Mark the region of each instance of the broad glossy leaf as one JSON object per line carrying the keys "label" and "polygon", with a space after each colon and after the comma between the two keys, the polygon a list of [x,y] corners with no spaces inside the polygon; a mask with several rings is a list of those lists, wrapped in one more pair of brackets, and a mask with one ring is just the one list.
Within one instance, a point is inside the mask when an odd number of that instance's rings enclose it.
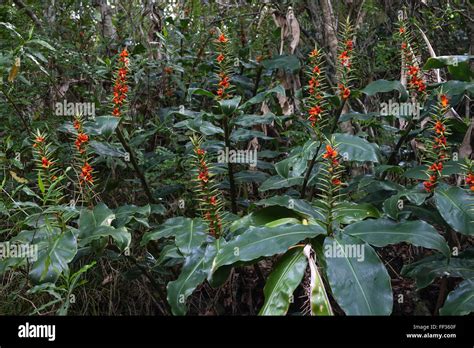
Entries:
{"label": "broad glossy leaf", "polygon": [[229,116],[233,114],[240,104],[241,98],[242,97],[238,96],[231,99],[227,99],[219,100],[218,102],[220,106],[222,113],[222,114],[227,115]]}
{"label": "broad glossy leaf", "polygon": [[371,246],[359,239],[343,233],[337,233],[332,237],[327,237],[324,243],[324,256],[326,267],[326,273],[333,294],[337,302],[347,315],[391,315],[393,304],[393,298],[389,275],[381,260]]}
{"label": "broad glossy leaf", "polygon": [[251,105],[258,104],[259,104],[266,100],[270,95],[275,93],[279,94],[283,96],[286,96],[285,90],[283,86],[282,85],[278,85],[278,86],[266,91],[258,93],[257,95],[250,99],[239,107],[239,109],[243,109],[242,110]]}
{"label": "broad glossy leaf", "polygon": [[474,200],[472,196],[464,190],[458,187],[452,187],[447,189],[443,188],[436,189],[434,195],[436,207],[443,218],[454,230],[460,233],[468,235],[474,235]]}
{"label": "broad glossy leaf", "polygon": [[51,282],[51,283],[55,283],[62,272],[68,269],[68,263],[72,261],[77,252],[77,241],[73,232],[69,230],[61,234],[54,236],[45,243],[41,242],[38,248],[38,258],[33,264],[29,274],[30,278],[35,284]]}
{"label": "broad glossy leaf", "polygon": [[369,161],[379,163],[381,158],[380,151],[378,145],[371,143],[364,139],[360,137],[348,134],[334,134],[334,139],[337,144],[337,148],[342,157],[346,160],[353,161]]}
{"label": "broad glossy leaf", "polygon": [[337,207],[336,218],[344,224],[349,224],[363,220],[369,218],[379,218],[381,215],[380,211],[374,206],[369,203],[361,203],[343,202]]}
{"label": "broad glossy leaf", "polygon": [[345,228],[344,232],[361,239],[370,244],[379,247],[383,247],[387,245],[407,242],[414,245],[437,250],[449,257],[450,250],[445,240],[437,231],[434,227],[423,221],[409,221],[397,222],[383,218],[381,219],[360,221]]}
{"label": "broad glossy leaf", "polygon": [[251,226],[243,233],[223,246],[218,252],[213,265],[213,271],[224,265],[229,265],[239,261],[250,261],[261,257],[270,256],[285,252],[291,246],[307,238],[313,238],[326,232],[320,225],[282,225],[277,227],[257,227]]}
{"label": "broad glossy leaf", "polygon": [[89,143],[91,148],[93,149],[96,154],[105,156],[116,157],[121,157],[121,158],[125,157],[126,153],[123,149],[122,146],[114,145],[104,142],[99,142],[94,140]]}
{"label": "broad glossy leaf", "polygon": [[296,247],[289,250],[282,256],[274,267],[267,280],[264,289],[265,302],[258,315],[285,315],[287,312],[290,305],[291,296],[300,283],[304,275],[307,265],[307,260],[302,247]]}
{"label": "broad glossy leaf", "polygon": [[185,315],[187,311],[186,300],[192,293],[198,285],[204,281],[208,275],[213,257],[215,256],[216,250],[215,246],[213,244],[209,244],[206,249],[202,248],[195,249],[193,253],[187,256],[186,258],[179,277],[174,281],[169,282],[167,286],[167,299],[174,315]]}
{"label": "broad glossy leaf", "polygon": [[430,256],[413,263],[406,265],[402,268],[401,274],[412,278],[416,280],[417,288],[420,289],[424,288],[432,283],[436,278],[445,276],[449,277],[474,278],[474,260],[467,258],[452,258],[449,260],[445,257],[439,254]]}
{"label": "broad glossy leaf", "polygon": [[264,182],[263,182],[259,188],[260,193],[261,192],[266,192],[264,191],[279,189],[291,187],[297,185],[301,185],[303,182],[303,177],[284,178],[277,175],[278,176],[273,176],[269,178]]}
{"label": "broad glossy leaf", "polygon": [[269,113],[268,114],[262,115],[241,115],[236,118],[233,122],[235,124],[244,127],[250,127],[255,125],[264,124],[271,124],[276,118],[275,114]]}
{"label": "broad glossy leaf", "polygon": [[185,220],[187,222],[182,225],[175,237],[175,242],[181,253],[185,256],[192,254],[193,250],[201,246],[207,238],[207,225],[199,218]]}
{"label": "broad glossy leaf", "polygon": [[300,63],[298,59],[295,55],[281,55],[269,60],[263,60],[262,65],[267,69],[275,70],[276,69],[282,69],[286,70],[290,72],[294,72],[300,69]]}
{"label": "broad glossy leaf", "polygon": [[239,142],[244,141],[248,141],[254,138],[257,138],[265,140],[270,140],[273,138],[268,136],[264,133],[260,131],[252,130],[241,128],[237,128],[236,130],[232,131],[231,136],[231,140],[236,143]]}
{"label": "broad glossy leaf", "polygon": [[186,225],[190,224],[192,219],[179,216],[181,217],[176,217],[168,219],[156,229],[155,229],[144,234],[143,239],[142,237],[141,245],[145,245],[150,241],[173,236],[173,237],[177,235],[181,229],[185,228]]}
{"label": "broad glossy leaf", "polygon": [[460,283],[457,288],[450,292],[447,297],[443,307],[440,310],[440,315],[466,315],[474,311],[474,279],[468,279]]}
{"label": "broad glossy leaf", "polygon": [[437,69],[447,67],[449,72],[452,76],[454,80],[466,81],[470,81],[474,76],[473,72],[470,70],[470,66],[469,62],[474,56],[462,55],[454,55],[450,56],[443,56],[433,57],[429,58],[423,67],[424,70]]}
{"label": "broad glossy leaf", "polygon": [[369,96],[373,96],[378,93],[383,93],[395,91],[399,92],[401,102],[402,101],[406,101],[408,98],[408,94],[405,87],[398,80],[394,81],[390,81],[382,79],[373,82],[366,86],[361,92]]}
{"label": "broad glossy leaf", "polygon": [[115,213],[103,203],[99,203],[93,210],[86,209],[82,209],[80,215],[78,223],[79,225],[79,232],[78,236],[79,244],[82,248],[94,240],[109,236],[113,238],[117,245],[121,250],[125,250],[130,245],[131,239],[131,235],[125,227],[116,228],[110,225],[115,218]]}
{"label": "broad glossy leaf", "polygon": [[279,206],[287,208],[295,211],[307,217],[311,217],[317,219],[322,219],[325,217],[321,212],[306,201],[301,199],[293,198],[289,196],[274,196],[267,199],[264,199],[254,203],[259,206]]}

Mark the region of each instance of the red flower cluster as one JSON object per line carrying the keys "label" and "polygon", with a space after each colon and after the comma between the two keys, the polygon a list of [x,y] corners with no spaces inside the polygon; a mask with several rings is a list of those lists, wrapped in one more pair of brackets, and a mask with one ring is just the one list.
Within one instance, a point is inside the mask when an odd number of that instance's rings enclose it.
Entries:
{"label": "red flower cluster", "polygon": [[127,49],[126,48],[120,53],[119,62],[119,66],[114,86],[113,93],[113,100],[114,106],[112,114],[117,117],[121,117],[121,109],[128,93],[127,76],[129,62]]}
{"label": "red flower cluster", "polygon": [[92,173],[93,169],[86,161],[81,169],[81,173],[80,175],[81,183],[86,182],[90,184],[93,184],[93,180]]}
{"label": "red flower cluster", "polygon": [[52,163],[47,157],[43,156],[41,160],[42,164],[42,167],[45,168],[49,168]]}
{"label": "red flower cluster", "polygon": [[471,172],[467,174],[466,179],[466,183],[469,187],[470,185],[470,190],[473,191],[474,191],[474,173]]}
{"label": "red flower cluster", "polygon": [[218,75],[219,81],[217,87],[218,87],[216,93],[219,98],[224,98],[228,95],[227,91],[230,87],[230,78],[226,72],[226,56],[225,54],[226,50],[226,46],[230,40],[222,32],[215,41],[217,46],[218,54],[216,60],[219,66],[219,70]]}
{"label": "red flower cluster", "polygon": [[222,221],[221,217],[218,212],[218,198],[214,195],[210,193],[209,180],[209,169],[205,159],[206,151],[200,148],[201,147],[196,147],[194,151],[197,156],[198,166],[198,174],[197,178],[200,183],[200,189],[203,194],[205,202],[204,206],[206,210],[203,215],[204,219],[208,221],[209,225],[209,233],[216,238],[220,236],[222,229]]}
{"label": "red flower cluster", "polygon": [[[429,179],[423,182],[423,186],[427,192],[431,192],[436,186],[438,182],[441,177],[441,173],[443,169],[443,161],[447,159],[446,153],[447,147],[446,132],[447,130],[441,119],[437,119],[432,128],[435,134],[433,141],[432,148],[435,154],[436,154],[436,158],[432,164],[428,166],[428,171]],[[448,107],[448,98],[444,95],[440,95],[439,100],[439,105],[444,109]]]}
{"label": "red flower cluster", "polygon": [[340,165],[338,159],[338,151],[335,149],[330,145],[326,145],[326,151],[323,155],[323,158],[329,160],[329,166],[328,170],[331,174],[332,172],[331,183],[332,185],[337,186],[341,185],[341,180],[334,174],[338,166]]}
{"label": "red flower cluster", "polygon": [[75,145],[79,153],[81,153],[81,154],[85,152],[85,148],[82,146],[85,145],[89,140],[89,138],[87,134],[83,133],[78,133],[75,143]]}
{"label": "red flower cluster", "polygon": [[318,124],[318,122],[321,118],[324,110],[324,106],[322,94],[321,77],[321,70],[319,66],[320,62],[321,62],[320,53],[317,49],[315,49],[309,53],[310,63],[310,68],[309,72],[310,78],[308,84],[309,99],[310,101],[309,115],[307,119],[311,122],[311,126],[314,127]]}
{"label": "red flower cluster", "polygon": [[418,67],[413,65],[408,67],[408,82],[409,88],[413,90],[417,90],[419,92],[424,92],[426,89],[426,85],[421,77],[419,77],[419,71],[420,71]]}
{"label": "red flower cluster", "polygon": [[349,39],[350,40],[347,40],[345,44],[345,48],[339,56],[339,59],[342,66],[348,69],[350,69],[351,65],[351,53],[353,49],[353,41]]}
{"label": "red flower cluster", "polygon": [[344,99],[344,100],[349,98],[351,93],[350,89],[343,85],[344,84],[339,84],[338,87],[339,88],[342,99]]}

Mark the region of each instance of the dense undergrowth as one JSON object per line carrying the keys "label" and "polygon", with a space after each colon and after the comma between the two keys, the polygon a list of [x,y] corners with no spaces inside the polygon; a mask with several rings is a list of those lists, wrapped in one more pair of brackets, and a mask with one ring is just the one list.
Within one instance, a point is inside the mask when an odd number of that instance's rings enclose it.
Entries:
{"label": "dense undergrowth", "polygon": [[474,90],[471,66],[473,11],[467,1],[265,1],[228,1],[212,2],[191,0],[170,2],[100,1],[90,5],[75,1],[51,4],[17,1],[0,2],[0,242],[0,314],[71,315],[216,315],[220,314],[301,315],[465,315],[474,310],[473,124],[470,103]]}

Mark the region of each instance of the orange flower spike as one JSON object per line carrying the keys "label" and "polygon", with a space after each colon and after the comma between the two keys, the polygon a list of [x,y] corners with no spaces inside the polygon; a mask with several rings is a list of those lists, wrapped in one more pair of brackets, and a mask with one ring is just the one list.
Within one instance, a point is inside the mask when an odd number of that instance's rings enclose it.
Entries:
{"label": "orange flower spike", "polygon": [[449,100],[447,96],[443,94],[443,95],[440,96],[440,100],[441,104],[444,108],[448,107],[449,103]]}

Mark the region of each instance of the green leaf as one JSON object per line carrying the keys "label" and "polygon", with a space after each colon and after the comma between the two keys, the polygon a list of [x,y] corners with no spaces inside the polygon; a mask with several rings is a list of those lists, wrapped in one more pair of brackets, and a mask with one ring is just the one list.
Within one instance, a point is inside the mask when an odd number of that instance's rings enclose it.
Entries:
{"label": "green leaf", "polygon": [[340,154],[345,160],[354,161],[369,161],[379,163],[381,158],[380,151],[378,145],[371,143],[364,139],[357,136],[346,134],[334,134],[334,139],[337,144],[337,148]]}
{"label": "green leaf", "polygon": [[204,281],[208,275],[210,268],[212,259],[214,258],[216,251],[214,244],[209,244],[206,249],[202,248],[196,249],[192,254],[187,256],[180,274],[178,278],[174,281],[169,282],[167,286],[167,300],[171,307],[173,315],[185,315],[187,311],[186,300],[192,293],[198,285]]}
{"label": "green leaf", "polygon": [[450,254],[450,250],[445,240],[437,231],[434,227],[423,221],[409,221],[397,222],[387,219],[382,219],[362,221],[348,226],[344,229],[344,232],[361,239],[370,244],[379,247],[383,247],[392,244],[406,242],[414,245],[437,250],[444,254],[448,258]]}
{"label": "green leaf", "polygon": [[458,187],[452,187],[448,189],[442,188],[435,190],[434,196],[437,209],[445,221],[457,232],[468,235],[474,235],[474,206],[473,208],[474,201],[472,196],[464,190]]}
{"label": "green leaf", "polygon": [[440,309],[439,313],[444,316],[449,315],[466,315],[474,311],[474,279],[470,279],[464,281],[459,284],[457,288],[450,292],[447,297],[443,307]]}
{"label": "green leaf", "polygon": [[336,215],[336,219],[340,221],[343,224],[349,224],[363,220],[369,218],[379,218],[381,215],[380,211],[374,206],[369,203],[360,203],[346,202],[342,202],[337,208]]}
{"label": "green leaf", "polygon": [[322,213],[306,201],[305,200],[293,198],[289,196],[274,196],[267,199],[261,200],[255,203],[258,206],[279,206],[287,208],[299,213],[306,217],[311,217],[315,219],[323,219],[324,217]]}
{"label": "green leaf", "polygon": [[116,157],[124,157],[126,153],[121,146],[115,145],[110,144],[105,142],[99,142],[94,140],[89,143],[91,148],[93,149],[96,154],[105,156]]}
{"label": "green leaf", "polygon": [[408,93],[403,85],[398,81],[390,81],[381,79],[373,82],[366,86],[361,92],[369,96],[373,96],[378,93],[382,93],[391,92],[395,90],[399,92],[401,102],[408,100]]}
{"label": "green leaf", "polygon": [[232,131],[231,136],[231,140],[235,143],[243,141],[248,141],[254,138],[257,138],[265,140],[271,140],[272,138],[273,137],[266,136],[264,132],[259,131],[246,129],[242,128],[239,128]]}
{"label": "green leaf", "polygon": [[264,192],[270,190],[280,189],[290,187],[297,185],[301,185],[303,182],[303,177],[284,178],[277,175],[278,176],[273,176],[269,178],[264,182],[263,182],[259,188],[259,192]]}
{"label": "green leaf", "polygon": [[418,290],[430,285],[437,277],[449,276],[448,277],[474,278],[474,260],[466,258],[454,258],[448,259],[439,254],[437,254],[422,259],[416,262],[406,265],[402,268],[401,275],[415,279]]}
{"label": "green leaf", "polygon": [[231,99],[227,99],[219,100],[218,102],[222,112],[222,114],[229,116],[233,114],[240,104],[241,98],[242,97],[238,96]]}
{"label": "green leaf", "polygon": [[114,132],[120,122],[120,118],[113,116],[99,116],[101,117],[96,117],[94,121],[88,121],[84,122],[84,129],[87,134],[94,135],[102,135],[108,137]]}
{"label": "green leaf", "polygon": [[[141,207],[138,206],[125,204],[125,205],[118,207],[115,211],[115,218],[114,225],[117,227],[121,227],[126,225],[133,220],[143,223],[142,218],[146,218],[150,215],[151,211],[150,205],[141,206]],[[148,227],[148,224],[143,224],[147,227]]]}
{"label": "green leaf", "polygon": [[263,61],[262,64],[266,69],[274,70],[277,69],[282,69],[287,71],[291,73],[296,71],[300,69],[300,63],[298,59],[295,55],[280,55],[272,59]]}
{"label": "green leaf", "polygon": [[34,39],[29,41],[29,43],[31,43],[38,44],[52,51],[55,51],[55,48],[50,45],[50,44],[43,40],[38,39]]}
{"label": "green leaf", "polygon": [[144,234],[142,238],[141,244],[142,246],[146,244],[152,240],[158,240],[162,238],[165,238],[173,236],[174,238],[179,232],[179,231],[185,228],[185,226],[191,224],[191,218],[181,217],[176,217],[168,219],[156,229],[155,229]]}
{"label": "green leaf", "polygon": [[189,104],[192,100],[192,96],[195,95],[193,94],[200,95],[208,97],[213,98],[216,96],[211,92],[201,88],[189,88],[186,100]]}
{"label": "green leaf", "polygon": [[34,263],[29,273],[30,278],[35,284],[51,282],[55,284],[61,273],[68,269],[68,263],[72,261],[77,252],[77,241],[72,231],[69,230],[50,239],[45,243],[47,244],[40,243],[41,247],[38,247],[38,258]]}
{"label": "green leaf", "polygon": [[337,302],[347,315],[391,315],[393,303],[393,298],[389,275],[382,262],[372,247],[359,239],[348,235],[344,233],[338,233],[331,237],[327,237],[324,243],[324,257],[326,266],[326,273],[333,294]]}
{"label": "green leaf", "polygon": [[271,94],[279,94],[283,96],[287,96],[284,88],[282,85],[278,85],[278,86],[266,91],[258,93],[258,94],[250,99],[239,107],[239,109],[243,110],[250,105],[259,104],[266,100]]}
{"label": "green leaf", "polygon": [[180,251],[184,256],[191,254],[194,250],[202,245],[208,236],[207,231],[207,226],[200,217],[193,219],[187,219],[185,224],[178,231],[175,237],[175,241],[176,245]]}
{"label": "green leaf", "polygon": [[276,118],[275,114],[269,113],[268,114],[262,115],[241,115],[236,118],[233,122],[236,126],[237,125],[244,127],[250,127],[255,125],[264,124],[271,124]]}
{"label": "green leaf", "polygon": [[289,225],[287,224],[276,227],[257,227],[251,226],[244,232],[223,246],[218,252],[213,265],[213,272],[221,266],[233,264],[238,261],[249,261],[254,260],[260,257],[270,256],[285,252],[291,246],[307,238],[313,238],[318,235],[327,233],[320,225]]}
{"label": "green leaf", "polygon": [[286,315],[289,307],[292,294],[301,282],[307,266],[307,259],[303,252],[303,247],[296,247],[289,250],[282,256],[274,267],[267,280],[264,289],[265,302],[258,315]]}
{"label": "green leaf", "polygon": [[474,58],[474,56],[462,55],[454,55],[450,56],[443,56],[433,57],[429,58],[423,67],[423,70],[437,69],[445,67],[448,67],[448,70],[454,80],[466,81],[470,81],[474,77],[474,73],[470,69],[470,59]]}
{"label": "green leaf", "polygon": [[129,247],[131,240],[131,235],[125,227],[116,228],[111,225],[113,220],[115,219],[115,215],[112,210],[107,207],[104,203],[99,203],[93,210],[83,209],[81,211],[78,223],[79,225],[79,236],[78,234],[79,245],[82,247],[86,246],[93,241],[101,238],[110,236],[116,243],[119,248],[123,251]]}

